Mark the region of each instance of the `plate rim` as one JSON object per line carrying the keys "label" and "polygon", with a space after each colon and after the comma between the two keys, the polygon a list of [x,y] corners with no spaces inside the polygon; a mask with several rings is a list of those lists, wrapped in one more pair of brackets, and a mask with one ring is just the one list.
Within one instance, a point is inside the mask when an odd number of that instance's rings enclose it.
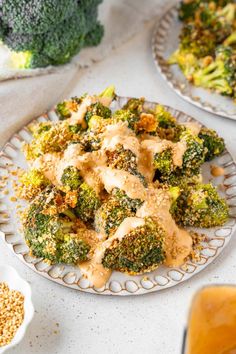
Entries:
{"label": "plate rim", "polygon": [[[172,21],[177,14],[179,4],[174,4],[169,7],[164,13],[160,21],[155,25],[153,30],[151,43],[152,55],[154,63],[157,69],[161,76],[172,90],[185,101],[205,111],[218,116],[233,120],[236,120],[236,113],[234,114],[228,112],[223,109],[216,109],[210,103],[206,101],[202,101],[200,97],[194,97],[193,95],[184,93],[180,85],[167,77],[174,77],[170,70],[168,70],[169,65],[168,65],[163,57],[161,52],[158,48],[162,47],[164,43],[166,30],[168,29],[167,25]],[[186,78],[186,84],[189,84]],[[209,93],[211,91],[205,90]],[[163,68],[164,64],[166,66]],[[219,94],[221,97],[223,96]]]}
{"label": "plate rim", "polygon": [[[105,288],[102,290],[97,289],[90,285],[84,287],[79,285],[80,280],[84,277],[81,276],[78,280],[75,276],[76,281],[70,282],[65,281],[65,277],[70,273],[70,271],[64,275],[54,276],[50,275],[50,270],[54,268],[63,268],[61,275],[66,267],[63,265],[48,266],[44,269],[40,270],[36,267],[41,261],[36,259],[31,262],[27,261],[24,256],[27,255],[27,252],[21,253],[17,253],[14,248],[18,243],[11,243],[7,241],[7,234],[2,229],[2,225],[8,223],[8,221],[0,221],[0,236],[3,236],[3,241],[18,258],[31,269],[40,275],[58,284],[71,288],[85,292],[101,295],[124,296],[141,295],[166,289],[188,280],[193,276],[201,271],[214,261],[227,245],[229,242],[236,229],[236,221],[234,215],[229,219],[234,221],[232,226],[225,226],[215,229],[230,228],[230,232],[228,236],[225,236],[224,242],[222,246],[216,247],[215,254],[207,258],[206,256],[201,256],[206,261],[202,264],[197,262],[187,261],[187,264],[194,267],[194,271],[190,272],[184,270],[180,267],[174,267],[170,268],[166,267],[166,272],[168,281],[166,284],[154,283],[150,280],[149,285],[143,285],[142,283],[147,276],[152,273],[147,273],[142,275],[143,278],[137,281],[130,275],[131,279],[127,277],[127,280],[122,280],[122,284],[119,291],[112,289],[111,282],[120,282],[115,280],[108,281]],[[9,155],[6,154],[6,148],[11,147],[11,142],[14,137],[20,137],[19,133],[23,131],[28,132],[28,127],[34,122],[43,119],[55,120],[56,113],[54,109],[47,113],[33,119],[11,136],[6,144],[0,149],[0,169],[5,167],[1,162],[1,157],[7,157],[9,160]],[[162,105],[178,119],[181,117],[184,121],[197,121],[201,126],[205,126],[201,122],[182,111],[173,108],[169,106]],[[227,147],[225,151],[221,156],[228,155],[230,156],[230,161],[226,163],[227,166],[233,164],[235,174],[236,172],[236,164],[234,159]],[[177,280],[168,275],[171,271],[181,273],[181,279]],[[132,97],[117,96],[117,100],[122,101]],[[155,105],[159,103],[156,102],[145,100],[145,103],[149,105]],[[150,281],[152,282],[152,287],[149,289]],[[22,137],[19,141],[25,141]],[[232,172],[226,177],[230,177]],[[227,188],[232,187],[229,184]],[[15,148],[15,150],[19,150],[19,148]],[[165,276],[159,275],[163,278]]]}

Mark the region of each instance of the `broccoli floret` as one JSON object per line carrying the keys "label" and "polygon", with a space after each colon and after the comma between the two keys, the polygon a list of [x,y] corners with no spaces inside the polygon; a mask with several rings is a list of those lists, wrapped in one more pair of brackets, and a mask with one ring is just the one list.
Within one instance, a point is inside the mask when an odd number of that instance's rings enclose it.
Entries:
{"label": "broccoli floret", "polygon": [[[27,245],[28,245],[33,256],[42,258],[49,263],[71,263],[76,264],[77,262],[86,260],[90,247],[82,238],[83,231],[78,230],[75,216],[69,210],[69,213],[65,212],[58,213],[58,210],[55,210],[55,193],[59,196],[58,192],[55,192],[55,190],[47,189],[37,196],[30,206],[24,218],[23,223],[24,234]],[[67,216],[72,214],[74,219],[73,221]]]}
{"label": "broccoli floret", "polygon": [[81,237],[80,234],[68,234],[64,236],[62,244],[61,243],[59,251],[60,253],[60,262],[68,264],[76,264],[79,260],[80,262],[85,261],[87,260],[87,256],[89,251],[90,251],[90,246],[83,240],[82,235],[83,230],[81,230]]}
{"label": "broccoli floret", "polygon": [[203,140],[201,139],[197,136],[193,134],[188,130],[187,130],[182,133],[179,140],[186,143],[186,150],[183,156],[183,158],[182,171],[188,176],[197,175],[199,174],[199,170],[202,164],[204,163],[205,159],[206,150],[204,146]]}
{"label": "broccoli floret", "polygon": [[8,0],[3,0],[0,5],[2,21],[10,27],[16,33],[31,34],[35,34],[44,33],[50,31],[52,27],[56,25],[72,15],[76,11],[78,11],[78,5],[76,0],[67,0],[69,1],[61,0],[50,0],[46,2],[42,0],[34,0],[29,3],[27,0],[16,0],[12,1]]}
{"label": "broccoli floret", "polygon": [[218,134],[214,130],[206,128],[202,128],[199,134],[199,136],[203,141],[204,146],[207,150],[205,157],[205,161],[209,161],[213,159],[217,156],[218,156],[224,151],[225,147],[224,139],[218,136]]}
{"label": "broccoli floret", "polygon": [[95,227],[96,231],[104,234],[108,236],[112,235],[117,229],[124,219],[128,217],[135,216],[135,213],[129,207],[122,205],[118,199],[112,196],[105,202],[102,205],[97,211],[95,215]]}
{"label": "broccoli floret", "polygon": [[104,33],[104,27],[99,23],[97,23],[86,35],[84,41],[84,46],[94,46],[98,45],[101,41],[103,37]]}
{"label": "broccoli floret", "polygon": [[68,166],[70,167],[65,168],[62,175],[61,180],[62,184],[67,187],[71,190],[75,190],[78,189],[82,182],[82,178],[80,174],[80,172],[77,167],[72,166]]}
{"label": "broccoli floret", "polygon": [[140,118],[138,114],[133,113],[131,110],[127,109],[122,109],[115,111],[113,115],[113,120],[118,122],[121,121],[126,122],[128,123],[128,127],[134,131],[137,132],[137,123],[138,123]]}
{"label": "broccoli floret", "polygon": [[[179,14],[179,18],[183,21],[188,21],[194,18],[196,11],[196,9],[197,11],[201,5],[202,7],[203,1],[201,0],[182,0],[180,5]],[[222,7],[233,1],[231,0],[204,0],[204,4],[205,4],[209,3],[214,4],[219,7]],[[214,10],[214,5],[213,8]]]}
{"label": "broccoli floret", "polygon": [[173,163],[173,156],[172,149],[169,148],[159,153],[155,154],[154,159],[154,166],[157,171],[160,175],[168,176],[174,171],[175,167]]}
{"label": "broccoli floret", "polygon": [[199,64],[196,56],[190,52],[185,51],[187,50],[177,49],[170,57],[168,60],[169,65],[178,64],[183,73],[189,81],[192,81],[192,76],[195,71],[199,66]]}
{"label": "broccoli floret", "polygon": [[127,149],[124,148],[121,144],[117,144],[116,149],[111,151],[108,150],[106,151],[107,163],[108,166],[114,169],[123,170],[128,172],[133,175],[137,176],[142,182],[145,186],[146,183],[143,175],[138,171],[137,162],[137,157],[131,150]]}
{"label": "broccoli floret", "polygon": [[73,112],[77,112],[79,104],[82,102],[83,97],[73,97],[69,100],[66,100],[62,102],[58,103],[55,109],[57,114],[58,114],[60,120],[62,120],[70,118]]}
{"label": "broccoli floret", "polygon": [[129,110],[134,113],[138,115],[142,113],[144,111],[144,107],[145,99],[143,98],[138,98],[140,99],[134,98],[132,98],[127,101],[127,103],[121,108],[124,110]]}
{"label": "broccoli floret", "polygon": [[77,204],[74,210],[77,216],[82,220],[86,222],[94,219],[94,217],[96,210],[100,207],[101,203],[100,199],[97,195],[93,188],[88,185],[87,183],[83,182],[80,186],[78,192],[78,199]]}
{"label": "broccoli floret", "polygon": [[133,199],[127,196],[127,194],[122,190],[118,188],[114,188],[112,191],[112,195],[115,200],[117,200],[122,207],[127,208],[134,212],[136,212],[138,208],[142,205],[143,201],[139,199]]}
{"label": "broccoli floret", "polygon": [[12,51],[12,65],[17,68],[24,69],[42,67],[53,65],[60,65],[69,62],[76,53],[86,45],[98,45],[103,35],[103,27],[97,21],[97,2],[91,3],[91,7],[81,5],[81,2],[74,0],[67,2],[63,0],[58,1],[52,0],[46,3],[40,0],[34,0],[35,4],[29,4],[26,0],[14,2],[10,0],[5,0],[0,3],[0,20],[3,24],[3,28],[0,32],[0,38]]}
{"label": "broccoli floret", "polygon": [[137,274],[153,270],[159,266],[165,259],[164,243],[165,235],[165,231],[155,218],[146,218],[144,225],[136,228],[130,232],[121,240],[116,239],[109,248],[106,249],[102,262],[103,266],[106,268],[132,274]]}
{"label": "broccoli floret", "polygon": [[30,171],[24,172],[20,178],[19,177],[20,186],[19,184],[18,190],[20,197],[27,200],[31,200],[45,188],[50,185],[50,181],[46,178],[42,172],[42,171],[35,169],[31,169]]}
{"label": "broccoli floret", "polygon": [[87,122],[88,123],[93,116],[99,116],[103,118],[104,119],[110,118],[112,114],[110,109],[102,104],[103,103],[98,102],[93,104],[89,107],[88,106],[87,114],[86,112],[85,118]]}
{"label": "broccoli floret", "polygon": [[235,75],[236,61],[231,48],[227,47],[218,48],[215,60],[212,60],[207,66],[203,66],[199,69],[193,74],[193,81],[196,86],[200,86],[209,89],[214,90],[223,95],[234,96],[235,79]]}
{"label": "broccoli floret", "polygon": [[162,139],[171,140],[169,141],[175,142],[179,141],[180,136],[183,131],[185,130],[184,126],[181,125],[177,123],[176,119],[172,116],[172,114],[165,109],[163,105],[157,105],[154,112],[156,118],[158,122],[158,125],[156,130],[156,134]]}
{"label": "broccoli floret", "polygon": [[171,212],[177,223],[186,226],[201,227],[206,228],[223,225],[227,221],[229,214],[228,207],[226,201],[219,196],[216,189],[210,184],[197,184],[197,185],[188,187],[184,189],[180,195],[174,203],[171,208]]}
{"label": "broccoli floret", "polygon": [[33,128],[33,134],[34,138],[29,144],[25,144],[24,149],[27,159],[30,160],[34,159],[46,153],[59,152],[65,150],[67,146],[71,141],[76,140],[74,133],[69,129],[69,125],[65,122],[55,124],[51,123],[51,126],[47,124],[47,128],[39,131],[40,133],[37,132],[37,126],[40,129],[40,125],[36,125],[36,128]]}

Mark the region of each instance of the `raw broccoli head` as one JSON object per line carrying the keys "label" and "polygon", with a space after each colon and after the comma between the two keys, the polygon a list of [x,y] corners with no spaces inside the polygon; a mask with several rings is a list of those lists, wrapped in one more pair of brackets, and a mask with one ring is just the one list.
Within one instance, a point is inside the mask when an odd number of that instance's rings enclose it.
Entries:
{"label": "raw broccoli head", "polygon": [[103,35],[103,27],[97,20],[97,7],[98,1],[91,2],[91,9],[88,4],[82,6],[80,1],[72,0],[67,1],[62,0],[58,1],[52,0],[48,1],[34,0],[33,4],[25,0],[21,1],[3,0],[0,4],[0,19],[1,25],[0,38],[12,51],[12,63],[13,67],[23,69],[34,68],[65,64],[86,45],[98,45]]}
{"label": "raw broccoli head", "polygon": [[110,109],[102,104],[103,103],[98,102],[93,104],[89,107],[88,106],[87,114],[86,112],[85,118],[87,122],[88,124],[90,120],[93,116],[98,116],[103,118],[104,119],[110,118],[112,114]]}
{"label": "raw broccoli head", "polygon": [[114,240],[111,246],[106,249],[102,262],[103,266],[106,268],[132,274],[137,274],[153,270],[159,266],[165,260],[164,242],[165,236],[165,232],[156,219],[152,218],[146,218],[144,226],[137,227],[126,235],[124,237],[121,241],[118,240]]}
{"label": "raw broccoli head", "polygon": [[233,96],[235,93],[234,89],[236,80],[235,81],[236,75],[236,57],[231,47],[219,47],[216,53],[216,58],[209,63],[209,65],[202,65],[193,75],[193,81],[196,86],[200,86],[209,89],[214,90],[222,94],[222,95]]}
{"label": "raw broccoli head", "polygon": [[34,0],[30,1],[24,0],[17,0],[13,1],[9,0],[2,0],[0,4],[1,13],[1,17],[2,21],[16,33],[30,34],[43,33],[50,31],[52,27],[56,26],[56,25],[72,15],[76,11],[78,11],[78,2],[75,0],[49,0],[45,1],[41,0]]}
{"label": "raw broccoli head", "polygon": [[68,166],[70,167],[65,168],[62,175],[61,180],[62,184],[67,187],[71,190],[75,190],[79,188],[79,187],[83,181],[79,169],[73,166]]}
{"label": "raw broccoli head", "polygon": [[77,216],[82,220],[86,222],[94,219],[94,217],[96,210],[100,207],[101,203],[100,199],[97,195],[93,188],[88,185],[87,183],[83,182],[80,186],[78,190],[78,193],[77,204],[74,210]]}
{"label": "raw broccoli head", "polygon": [[48,189],[37,196],[30,206],[24,218],[23,225],[25,239],[33,256],[42,258],[49,263],[75,263],[86,260],[90,247],[82,238],[79,234],[75,216],[72,214],[75,219],[73,221],[64,214],[70,215],[71,212],[60,213],[56,210],[59,206],[55,204],[58,199],[59,194],[56,195],[54,190]]}
{"label": "raw broccoli head", "polygon": [[209,161],[213,159],[217,156],[218,156],[224,151],[225,147],[224,139],[218,136],[218,134],[214,130],[206,128],[202,128],[199,134],[199,136],[203,141],[204,147],[208,149],[207,150],[205,157],[205,161]]}
{"label": "raw broccoli head", "polygon": [[227,221],[229,214],[229,210],[226,201],[219,196],[216,189],[210,184],[199,184],[194,186],[190,186],[184,189],[172,206],[171,209],[172,214],[176,221],[178,223],[185,226],[189,226],[206,228],[223,225]]}

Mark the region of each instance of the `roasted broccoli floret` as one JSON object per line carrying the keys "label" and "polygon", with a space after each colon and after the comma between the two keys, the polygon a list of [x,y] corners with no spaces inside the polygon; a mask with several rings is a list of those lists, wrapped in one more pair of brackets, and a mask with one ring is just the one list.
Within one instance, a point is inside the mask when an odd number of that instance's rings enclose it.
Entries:
{"label": "roasted broccoli floret", "polygon": [[224,151],[225,147],[224,139],[219,136],[218,135],[214,130],[206,128],[202,128],[199,134],[199,136],[203,141],[204,146],[207,150],[205,157],[205,161],[209,161],[213,159],[217,156],[218,156]]}
{"label": "roasted broccoli floret", "polygon": [[67,187],[71,190],[75,190],[78,189],[82,182],[83,182],[79,169],[73,166],[68,166],[70,167],[65,168],[62,175],[61,180],[62,184]]}
{"label": "roasted broccoli floret", "polygon": [[[25,150],[27,159],[31,160],[36,158],[46,153],[50,153],[63,151],[71,141],[75,140],[74,133],[71,131],[67,122],[63,122],[54,124],[53,123],[43,126],[46,128],[41,129],[40,125],[33,128],[33,135],[34,139],[28,144],[25,144],[24,149]],[[39,127],[39,132],[38,130]]]}
{"label": "roasted broccoli floret", "polygon": [[174,203],[171,208],[171,212],[177,223],[186,226],[201,227],[206,228],[223,225],[227,221],[229,214],[228,207],[226,201],[219,196],[216,189],[210,184],[196,184],[198,185],[188,187],[184,189],[180,195]]}
{"label": "roasted broccoli floret", "polygon": [[96,45],[100,42],[103,35],[103,28],[97,20],[98,11],[97,6],[102,1],[87,2],[85,6],[79,1],[73,0],[66,1],[62,0],[58,1],[53,0],[47,1],[35,0],[29,4],[26,0],[21,1],[3,0],[0,4],[0,20],[3,28],[0,32],[0,38],[13,52],[12,62],[13,66],[23,69],[49,66],[50,65],[60,65],[66,63],[85,45]]}
{"label": "roasted broccoli floret", "polygon": [[133,216],[135,216],[135,213],[129,207],[122,205],[118,199],[114,197],[110,197],[107,201],[102,204],[102,205],[97,211],[95,215],[95,227],[96,231],[104,234],[107,236],[114,234],[114,233],[125,218]]}
{"label": "roasted broccoli floret", "polygon": [[95,217],[95,227],[98,232],[101,232],[108,236],[112,235],[116,230],[124,219],[128,217],[135,216],[137,209],[141,206],[143,202],[139,199],[133,199],[129,198],[125,192],[115,187],[112,191],[111,195],[107,201],[103,203],[101,207],[97,211]]}
{"label": "roasted broccoli floret", "polygon": [[[59,213],[55,204],[55,193],[59,194],[53,190],[47,189],[35,198],[24,217],[23,224],[24,234],[27,245],[28,245],[33,256],[42,258],[49,263],[71,263],[76,264],[77,262],[86,260],[90,247],[83,239],[83,230],[78,229],[78,225],[76,223],[76,218],[71,211],[64,210],[63,212]],[[72,215],[73,220],[66,215]]]}
{"label": "roasted broccoli floret", "polygon": [[145,180],[143,175],[138,171],[137,162],[137,158],[134,153],[130,150],[129,149],[125,149],[121,144],[117,144],[116,149],[111,151],[107,150],[106,152],[107,160],[107,165],[112,168],[114,169],[123,170],[128,172],[133,175],[137,176],[142,182],[145,186]]}
{"label": "roasted broccoli floret", "polygon": [[26,172],[25,172],[20,176],[19,180],[20,184],[18,188],[18,192],[21,198],[28,200],[32,199],[37,195],[45,188],[50,185],[50,181],[46,178],[41,170],[33,169],[30,170]]}
{"label": "roasted broccoli floret", "polygon": [[175,142],[179,141],[180,136],[183,131],[185,130],[184,126],[181,125],[177,123],[176,119],[173,117],[171,113],[166,110],[164,106],[160,105],[157,105],[154,112],[155,116],[156,120],[157,118],[158,125],[156,130],[156,134],[162,139],[171,140],[169,141]]}
{"label": "roasted broccoli floret", "polygon": [[79,104],[82,102],[83,97],[73,97],[69,100],[66,100],[57,104],[56,109],[56,111],[58,115],[60,120],[62,120],[70,118],[73,112],[77,112]]}
{"label": "roasted broccoli floret", "polygon": [[96,210],[100,207],[101,203],[101,201],[92,187],[90,187],[87,183],[83,182],[80,186],[78,191],[77,204],[74,210],[77,216],[82,220],[86,222],[94,219],[94,217]]}
{"label": "roasted broccoli floret", "polygon": [[173,156],[172,149],[170,148],[167,149],[159,153],[155,154],[154,159],[154,166],[157,171],[160,175],[169,176],[175,169],[175,167],[173,163]]}
{"label": "roasted broccoli floret", "polygon": [[204,163],[205,159],[206,150],[204,146],[203,140],[201,139],[197,136],[193,134],[188,130],[187,130],[182,133],[179,140],[186,143],[186,150],[183,156],[183,158],[182,171],[188,176],[197,175],[199,174],[199,170],[202,164]]}
{"label": "roasted broccoli floret", "polygon": [[159,266],[165,259],[164,243],[165,235],[165,231],[156,219],[152,218],[146,218],[144,225],[135,228],[122,238],[122,240],[115,239],[110,247],[106,249],[102,262],[103,266],[106,268],[132,274],[137,274],[153,270]]}
{"label": "roasted broccoli floret", "polygon": [[182,0],[180,5],[179,12],[179,18],[183,21],[187,21],[192,20],[195,16],[196,12],[202,4],[206,4],[210,3],[213,10],[215,8],[214,4],[215,5],[219,7],[223,7],[229,3],[233,2],[231,1],[233,0],[204,0],[204,2],[201,0]]}
{"label": "roasted broccoli floret", "polygon": [[122,109],[115,111],[113,115],[113,120],[118,122],[120,121],[127,122],[129,128],[136,132],[137,132],[137,124],[139,121],[139,115],[132,112],[131,110],[127,109]]}
{"label": "roasted broccoli floret", "polygon": [[232,96],[235,94],[235,88],[234,90],[236,79],[236,56],[231,48],[227,47],[218,47],[215,60],[212,60],[208,65],[204,65],[193,73],[193,81],[196,86],[200,86],[209,89],[214,90],[223,95]]}
{"label": "roasted broccoli floret", "polygon": [[102,104],[103,103],[98,102],[93,104],[89,107],[85,116],[85,118],[87,122],[88,123],[93,116],[98,116],[103,118],[104,119],[110,118],[111,116],[111,110],[107,107]]}
{"label": "roasted broccoli floret", "polygon": [[129,110],[134,113],[139,115],[140,114],[144,111],[144,105],[145,99],[143,98],[138,98],[140,99],[134,98],[132,98],[127,101],[127,103],[121,108],[124,110]]}

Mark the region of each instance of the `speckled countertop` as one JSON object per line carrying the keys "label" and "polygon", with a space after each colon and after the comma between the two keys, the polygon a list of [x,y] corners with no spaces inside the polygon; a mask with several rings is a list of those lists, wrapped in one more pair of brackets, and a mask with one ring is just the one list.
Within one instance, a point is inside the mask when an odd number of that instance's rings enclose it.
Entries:
{"label": "speckled countertop", "polygon": [[[236,240],[234,237],[226,250],[205,270],[194,277],[189,281],[168,290],[139,297],[106,297],[88,294],[64,288],[41,277],[25,267],[5,246],[0,239],[0,263],[12,265],[19,271],[20,275],[30,282],[33,292],[33,297],[36,313],[23,341],[15,348],[9,351],[9,354],[101,354],[144,354],[180,354],[183,332],[191,299],[196,290],[205,284],[218,283],[236,283],[236,263],[235,259],[236,245]],[[48,98],[48,105],[59,97],[86,92],[98,92],[103,88],[111,83],[115,85],[119,94],[129,96],[144,96],[150,100],[156,100],[182,110],[198,119],[205,124],[217,130],[226,140],[231,151],[236,155],[236,122],[211,115],[186,103],[173,92],[158,74],[152,61],[150,42],[154,21],[150,21],[144,27],[141,33],[111,52],[109,57],[87,69],[71,74],[69,87],[65,88],[60,94],[56,86],[56,94]],[[10,93],[13,82],[6,82],[4,88]],[[7,105],[0,94],[0,106]],[[40,78],[38,85],[42,85],[46,78]],[[45,109],[41,102],[37,107]],[[51,82],[50,90],[56,82]],[[44,92],[49,95],[48,87]],[[60,80],[57,84],[62,84],[64,80]],[[26,79],[23,85],[28,85]],[[18,81],[17,85],[20,90],[20,85]]]}

